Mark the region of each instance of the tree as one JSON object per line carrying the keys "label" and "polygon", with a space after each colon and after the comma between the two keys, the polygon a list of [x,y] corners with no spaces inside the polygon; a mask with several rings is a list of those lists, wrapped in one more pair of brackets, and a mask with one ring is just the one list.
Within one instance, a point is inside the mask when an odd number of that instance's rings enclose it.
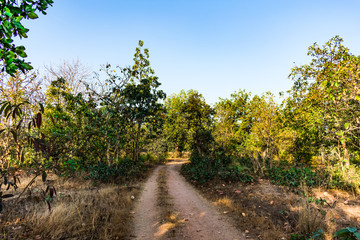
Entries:
{"label": "tree", "polygon": [[205,100],[201,94],[194,90],[190,90],[186,92],[183,89],[178,95],[174,95],[167,99],[165,104],[167,109],[167,116],[165,126],[165,130],[168,136],[168,140],[175,145],[177,150],[181,151],[188,147],[188,149],[201,155],[208,153],[211,144],[213,140],[211,133],[213,120],[212,118],[213,112],[212,108],[205,102]]}
{"label": "tree", "polygon": [[16,165],[20,165],[23,163],[25,150],[28,147],[29,133],[31,131],[25,132],[25,126],[31,122],[34,115],[36,115],[39,108],[39,103],[43,99],[43,95],[41,91],[41,85],[42,81],[38,78],[38,73],[34,71],[30,71],[23,74],[17,72],[14,77],[5,73],[1,73],[0,94],[1,103],[0,112],[0,154],[2,166],[10,164],[9,163],[10,158]]}
{"label": "tree", "polygon": [[187,93],[183,90],[178,94],[174,94],[165,99],[166,117],[164,127],[165,134],[167,138],[168,145],[174,145],[169,148],[173,149],[181,156],[183,151],[189,150],[189,145],[187,137],[188,132],[185,120],[185,116],[182,112],[182,108],[185,103],[187,99]]}
{"label": "tree", "polygon": [[268,92],[259,97],[256,94],[249,104],[251,123],[250,138],[252,142],[256,147],[257,151],[257,155],[261,155],[263,161],[261,169],[265,168],[266,160],[268,160],[271,169],[273,164],[273,159],[276,153],[276,146],[275,144],[278,137],[279,131],[281,127],[278,116],[279,112],[278,107],[273,98],[274,96]]}
{"label": "tree", "polygon": [[215,113],[214,117],[215,121],[214,131],[213,133],[215,140],[221,147],[224,151],[233,155],[237,153],[238,146],[242,144],[250,130],[249,128],[248,119],[249,110],[248,106],[250,99],[250,94],[242,90],[231,94],[231,99],[221,99],[215,106]]}
{"label": "tree", "polygon": [[293,68],[290,76],[295,80],[294,90],[297,94],[302,96],[299,102],[304,102],[313,108],[320,119],[318,127],[321,132],[322,145],[336,149],[339,160],[344,160],[348,166],[350,163],[350,155],[349,150],[360,150],[359,140],[360,134],[360,122],[357,114],[360,108],[360,82],[359,78],[360,72],[360,57],[352,55],[347,48],[342,45],[343,40],[339,36],[335,36],[322,47],[318,46],[316,43],[309,48],[308,54],[313,58],[310,64]]}
{"label": "tree", "polygon": [[133,144],[132,149],[133,151],[132,158],[135,162],[138,160],[140,135],[143,124],[147,122],[158,122],[164,107],[160,101],[165,99],[166,95],[163,91],[157,89],[161,84],[158,80],[158,76],[155,76],[155,71],[150,67],[149,54],[149,50],[147,49],[142,50],[143,45],[143,41],[139,40],[139,46],[135,49],[134,60],[134,66],[123,69],[124,73],[130,76],[130,80],[124,87],[121,92],[124,106],[123,111],[124,116],[129,119],[130,127],[132,133],[132,140]]}
{"label": "tree", "polygon": [[70,88],[72,93],[76,94],[81,92],[85,94],[85,89],[87,81],[91,75],[91,71],[78,60],[71,61],[64,61],[63,63],[56,66],[45,66],[49,74],[46,78],[49,82],[54,81],[60,78],[66,79],[66,81]]}
{"label": "tree", "polygon": [[48,6],[52,6],[53,0],[24,0],[20,1],[14,0],[2,0],[0,6],[0,17],[1,21],[0,32],[0,58],[3,62],[3,66],[2,70],[13,76],[17,70],[24,72],[33,69],[29,62],[25,62],[23,58],[27,57],[24,46],[16,46],[13,39],[18,36],[20,38],[27,38],[27,33],[29,30],[22,25],[21,21],[24,19],[34,19],[38,18],[37,12],[41,12],[42,14],[46,14],[46,10]]}

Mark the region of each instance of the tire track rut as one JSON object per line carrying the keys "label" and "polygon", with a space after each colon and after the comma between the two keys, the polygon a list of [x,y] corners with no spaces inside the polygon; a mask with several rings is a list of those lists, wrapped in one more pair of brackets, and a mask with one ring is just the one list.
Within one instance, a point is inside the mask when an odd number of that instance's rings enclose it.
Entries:
{"label": "tire track rut", "polygon": [[[134,234],[137,239],[149,240],[152,239],[174,239],[215,240],[219,239],[224,240],[241,240],[246,239],[245,234],[239,231],[231,225],[226,216],[221,214],[206,200],[179,174],[179,170],[184,161],[171,161],[167,165],[156,168],[151,176],[145,184],[144,189],[135,208]],[[166,204],[161,203],[164,196],[167,197]],[[164,219],[164,212],[169,211],[167,219]],[[159,177],[159,173],[164,175],[164,178]],[[162,183],[156,179],[162,179]],[[165,190],[163,184],[167,187]]]}

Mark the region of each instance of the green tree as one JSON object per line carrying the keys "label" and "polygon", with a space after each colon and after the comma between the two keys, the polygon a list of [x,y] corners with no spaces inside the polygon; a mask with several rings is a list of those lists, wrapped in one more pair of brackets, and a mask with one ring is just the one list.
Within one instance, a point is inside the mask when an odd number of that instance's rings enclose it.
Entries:
{"label": "green tree", "polygon": [[20,1],[14,0],[2,0],[0,4],[0,17],[1,21],[0,32],[0,58],[3,62],[3,66],[2,71],[5,71],[11,75],[14,76],[17,70],[24,71],[32,69],[30,63],[23,61],[26,55],[24,46],[16,46],[13,39],[18,36],[20,38],[27,38],[27,32],[30,30],[26,28],[21,23],[23,19],[34,19],[38,18],[37,12],[41,12],[42,14],[46,14],[46,9],[53,4],[53,0],[24,0]]}
{"label": "green tree", "polygon": [[166,95],[162,90],[158,90],[158,87],[162,84],[158,81],[158,77],[155,75],[155,71],[151,68],[149,58],[149,50],[147,49],[142,50],[143,45],[143,41],[139,40],[139,46],[135,49],[134,60],[134,66],[123,69],[123,72],[130,77],[129,81],[122,90],[121,94],[123,98],[123,114],[129,120],[132,138],[132,158],[135,163],[138,159],[139,153],[139,144],[140,136],[143,124],[150,122],[156,122],[160,120],[163,110],[163,105],[160,101],[165,99]]}
{"label": "green tree", "polygon": [[248,106],[250,99],[250,93],[247,93],[243,90],[231,94],[230,99],[221,99],[215,106],[215,112],[214,119],[215,121],[213,134],[216,142],[220,145],[223,150],[228,153],[233,155],[237,154],[237,150],[239,145],[241,145],[249,132],[249,125],[248,118],[249,110]]}
{"label": "green tree", "polygon": [[337,35],[321,47],[315,44],[310,47],[308,54],[313,58],[310,64],[293,68],[290,76],[295,80],[294,89],[298,96],[302,96],[301,101],[312,107],[312,110],[319,120],[317,127],[320,133],[321,145],[331,148],[335,148],[339,160],[344,160],[348,166],[350,163],[350,151],[358,150],[360,147],[358,139],[359,137],[360,123],[358,119],[358,113],[360,106],[359,88],[360,58],[350,53],[348,48],[342,45],[343,40]]}
{"label": "green tree", "polygon": [[182,112],[182,108],[185,103],[187,99],[187,93],[183,90],[178,94],[174,94],[166,98],[165,103],[166,113],[166,117],[164,127],[165,134],[167,138],[168,145],[170,145],[170,149],[175,151],[181,156],[183,151],[189,150],[189,144],[187,138],[188,133],[186,124],[185,120],[185,116]]}
{"label": "green tree", "polygon": [[251,131],[249,139],[254,145],[255,149],[256,155],[261,156],[263,163],[262,161],[261,172],[266,166],[266,161],[268,161],[270,168],[272,168],[274,156],[276,155],[277,151],[275,143],[278,137],[279,131],[281,127],[279,120],[279,111],[278,106],[275,102],[272,94],[268,92],[259,97],[260,96],[255,96],[249,103],[251,122]]}
{"label": "green tree", "polygon": [[205,102],[205,100],[201,94],[194,90],[190,90],[186,92],[183,89],[178,95],[174,95],[167,99],[165,104],[167,109],[167,116],[165,128],[169,141],[174,144],[177,150],[182,151],[188,147],[188,149],[201,155],[209,152],[211,143],[214,141],[211,133],[212,129],[213,117],[212,119],[213,112],[212,108]]}

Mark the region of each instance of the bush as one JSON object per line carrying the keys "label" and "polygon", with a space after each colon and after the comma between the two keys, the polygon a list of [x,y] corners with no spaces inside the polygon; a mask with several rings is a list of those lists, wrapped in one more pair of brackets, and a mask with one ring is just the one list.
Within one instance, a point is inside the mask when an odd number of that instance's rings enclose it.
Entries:
{"label": "bush", "polygon": [[282,163],[272,168],[267,170],[267,176],[275,183],[279,185],[283,185],[293,187],[298,187],[303,184],[312,187],[316,187],[320,186],[331,189],[335,188],[353,192],[357,193],[359,188],[360,182],[360,172],[359,168],[353,166],[347,167],[336,166],[332,167],[322,168],[319,169],[306,166],[290,166],[287,164]]}
{"label": "bush", "polygon": [[229,164],[231,162],[229,157],[219,154],[214,159],[209,156],[200,156],[194,153],[190,158],[190,164],[184,164],[182,168],[182,172],[188,179],[203,183],[216,177],[223,180],[230,181],[253,182],[253,176],[249,173],[247,168],[241,165]]}
{"label": "bush", "polygon": [[250,183],[254,181],[254,180],[253,176],[249,173],[248,168],[245,167],[241,165],[231,165],[221,169],[218,173],[219,178],[226,181],[238,181],[246,183]]}
{"label": "bush", "polygon": [[319,170],[308,167],[303,166],[291,167],[285,165],[279,165],[267,170],[267,174],[270,179],[275,183],[279,185],[284,185],[292,187],[298,187],[302,184],[312,187],[318,186],[326,184],[326,175],[324,179],[324,172],[320,172]]}
{"label": "bush", "polygon": [[190,163],[186,164],[183,165],[181,171],[188,179],[203,183],[214,178],[216,174],[216,168],[211,166],[211,162],[212,160],[208,157],[201,158],[196,156],[195,158],[193,157],[190,158]]}
{"label": "bush", "polygon": [[142,169],[143,168],[145,167],[142,162],[134,163],[132,160],[128,159],[123,159],[117,164],[113,164],[109,165],[104,162],[100,162],[97,164],[89,167],[89,173],[87,177],[89,179],[97,180],[103,182],[108,182],[117,178],[121,178],[128,179],[134,177],[138,177],[141,175]]}

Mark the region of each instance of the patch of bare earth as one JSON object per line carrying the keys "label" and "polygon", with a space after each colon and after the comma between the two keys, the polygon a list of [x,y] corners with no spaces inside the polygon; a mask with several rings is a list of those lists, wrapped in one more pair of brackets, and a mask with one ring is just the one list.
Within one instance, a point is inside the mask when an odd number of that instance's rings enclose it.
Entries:
{"label": "patch of bare earth", "polygon": [[199,195],[199,193],[189,184],[185,180],[179,173],[180,165],[185,161],[173,161],[164,166],[157,168],[144,186],[144,190],[140,197],[137,207],[135,208],[134,235],[137,239],[204,239],[208,240],[223,239],[229,240],[238,239],[245,239],[245,235],[232,226],[225,215],[217,211],[213,205]]}
{"label": "patch of bare earth", "polygon": [[[326,191],[319,189],[314,189],[308,192],[308,199],[295,193],[287,187],[273,185],[267,180],[260,179],[257,183],[250,184],[234,183],[228,183],[216,180],[208,182],[204,184],[194,184],[201,192],[203,196],[222,209],[223,213],[232,218],[235,226],[246,233],[250,238],[267,240],[278,239],[289,239],[291,235],[295,233],[300,234],[308,232],[314,232],[322,228],[326,234],[326,239],[332,239],[332,235],[338,230],[350,226],[360,227],[360,199],[345,192],[332,190]],[[316,200],[325,199],[326,202],[322,204],[316,204]]]}

